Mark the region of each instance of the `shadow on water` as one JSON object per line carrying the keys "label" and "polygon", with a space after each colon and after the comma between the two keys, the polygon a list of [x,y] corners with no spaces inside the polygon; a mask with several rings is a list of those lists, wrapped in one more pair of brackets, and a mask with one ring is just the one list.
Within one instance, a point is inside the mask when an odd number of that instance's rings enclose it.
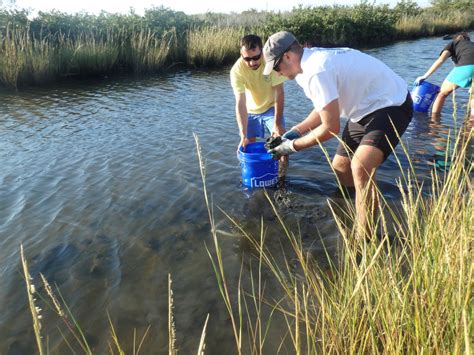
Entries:
{"label": "shadow on water", "polygon": [[[252,241],[241,237],[239,248],[241,252],[253,252],[255,248],[254,242],[259,243],[262,233],[264,234],[265,244],[271,255],[278,255],[285,251],[283,257],[292,255],[290,259],[294,259],[293,251],[288,238],[287,233],[294,235],[300,241],[304,251],[323,263],[327,263],[327,252],[330,257],[336,257],[336,249],[339,233],[335,227],[334,218],[327,202],[328,191],[324,192],[318,189],[313,189],[306,187],[291,186],[291,182],[287,183],[288,187],[269,188],[265,190],[261,189],[242,189],[242,211],[236,213],[236,220],[241,221],[240,228],[250,235]],[[343,203],[342,197],[336,187],[328,197],[337,202]],[[258,257],[258,251],[254,254]]]}

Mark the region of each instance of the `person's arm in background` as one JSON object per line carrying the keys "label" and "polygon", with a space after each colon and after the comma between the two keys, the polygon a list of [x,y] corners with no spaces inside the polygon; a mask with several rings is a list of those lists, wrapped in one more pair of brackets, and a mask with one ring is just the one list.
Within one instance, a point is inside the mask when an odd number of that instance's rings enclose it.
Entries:
{"label": "person's arm in background", "polygon": [[285,133],[285,129],[282,123],[282,119],[284,107],[284,91],[283,84],[280,84],[273,87],[275,102],[274,106],[275,112],[274,122],[272,136],[275,137],[280,136]]}
{"label": "person's arm in background", "polygon": [[238,146],[238,150],[242,145],[243,149],[249,142],[247,136],[248,114],[246,103],[245,93],[241,93],[235,92],[235,97],[236,105],[235,103],[236,118],[238,126],[239,131],[240,141]]}
{"label": "person's arm in background", "polygon": [[425,80],[435,72],[446,60],[448,58],[452,55],[451,54],[448,50],[443,50],[443,51],[438,58],[432,65],[424,75],[417,77],[415,81],[416,85],[418,85],[423,81]]}

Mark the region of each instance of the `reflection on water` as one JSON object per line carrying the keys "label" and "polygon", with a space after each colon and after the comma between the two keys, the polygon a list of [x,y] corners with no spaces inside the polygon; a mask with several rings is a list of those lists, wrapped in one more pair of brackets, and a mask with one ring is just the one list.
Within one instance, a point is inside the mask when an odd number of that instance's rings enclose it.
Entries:
{"label": "reflection on water", "polygon": [[[427,167],[434,167],[441,172],[446,172],[449,168],[456,157],[456,153],[454,149],[455,142],[454,138],[458,136],[458,132],[463,131],[467,133],[473,126],[474,117],[461,118],[461,122],[453,122],[452,127],[442,123],[441,117],[432,117],[425,114],[415,113],[412,123],[412,138],[415,143],[410,151],[410,157],[412,162],[417,169],[419,171]],[[470,151],[467,156],[472,156],[472,145],[469,145]]]}
{"label": "reflection on water", "polygon": [[412,151],[412,162],[419,168],[426,164],[430,165],[432,164],[436,165],[440,159],[445,160],[447,147],[449,133],[449,128],[440,123],[440,118],[434,118],[427,114],[415,113],[413,118],[412,131],[413,136],[416,137],[416,141],[420,143]]}
{"label": "reflection on water", "polygon": [[[133,328],[139,335],[152,325],[144,353],[167,353],[167,276],[172,275],[178,348],[184,353],[195,352],[206,316],[210,314],[206,343],[209,353],[234,352],[234,344],[230,321],[221,298],[206,248],[213,250],[193,134],[199,135],[207,171],[206,186],[212,197],[217,230],[231,290],[235,291],[241,267],[255,267],[255,247],[242,237],[241,228],[258,240],[263,230],[267,248],[280,258],[293,258],[285,234],[265,194],[260,190],[245,190],[239,184],[240,170],[235,153],[238,141],[234,112],[234,101],[227,69],[207,72],[179,72],[152,78],[125,78],[66,84],[44,89],[32,89],[16,93],[0,92],[0,202],[0,354],[34,353],[34,339],[20,269],[19,244],[23,242],[35,283],[42,272],[52,284],[57,284],[96,353],[106,352],[109,333],[106,312],[110,313],[122,344],[133,344]],[[328,199],[337,201],[337,186],[325,157],[318,147],[292,156],[284,189],[268,189],[268,196],[291,230],[301,234],[303,246],[319,261],[325,259],[324,247],[334,254],[338,241],[338,234],[327,203]],[[402,140],[421,178],[428,178],[433,164],[442,168],[446,158],[448,135],[462,128],[463,106],[458,104],[457,121],[452,118],[452,105],[447,101],[442,116],[436,120],[425,114],[416,114]],[[410,83],[430,65],[444,43],[441,39],[422,39],[368,51],[384,61]],[[286,84],[285,114],[289,127],[302,119],[311,109],[311,104],[293,81]],[[393,179],[401,174],[397,159],[391,156],[380,170],[378,180],[386,199],[396,201],[400,196]],[[53,352],[62,353],[66,349],[59,332],[64,326],[52,316],[52,310],[44,310],[43,334],[49,334],[49,345]],[[281,329],[270,328],[266,351],[274,354],[280,342]],[[277,298],[278,290],[268,270],[262,270],[267,293]],[[439,84],[450,68],[447,64],[432,77]],[[395,151],[403,167],[408,168],[408,161],[400,146]],[[324,144],[331,157],[338,142],[334,140]],[[457,93],[458,102],[467,102],[467,91]],[[242,279],[243,286],[250,289],[250,279]],[[228,220],[222,211],[232,217],[237,225]]]}

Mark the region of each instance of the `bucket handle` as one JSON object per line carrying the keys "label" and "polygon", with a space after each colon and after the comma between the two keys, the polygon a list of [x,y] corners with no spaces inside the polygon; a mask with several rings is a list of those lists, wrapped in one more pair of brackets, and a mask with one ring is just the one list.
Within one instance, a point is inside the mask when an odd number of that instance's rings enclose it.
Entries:
{"label": "bucket handle", "polygon": [[410,91],[414,89],[416,87],[421,85],[422,81],[418,83],[417,83],[415,79],[412,84],[411,89]]}
{"label": "bucket handle", "polygon": [[[425,79],[421,81],[417,84],[415,79],[415,81],[413,81],[412,86],[410,91],[412,91],[415,87],[419,86],[425,81],[427,80]],[[432,84],[433,85],[438,87],[436,91],[436,93],[437,95],[440,91],[440,87],[436,85]]]}

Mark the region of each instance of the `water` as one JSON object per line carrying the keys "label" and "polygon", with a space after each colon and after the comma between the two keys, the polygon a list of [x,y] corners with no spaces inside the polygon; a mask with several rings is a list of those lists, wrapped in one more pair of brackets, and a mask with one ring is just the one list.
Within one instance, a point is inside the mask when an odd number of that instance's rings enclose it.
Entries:
{"label": "water", "polygon": [[[210,314],[206,343],[208,353],[234,352],[232,330],[206,248],[214,251],[193,134],[198,134],[206,167],[206,186],[213,203],[227,276],[234,296],[241,264],[246,268],[257,260],[250,256],[253,250],[223,213],[221,209],[252,233],[258,235],[261,214],[266,222],[266,246],[276,251],[285,246],[285,238],[262,191],[246,191],[239,185],[240,171],[236,154],[238,138],[234,112],[234,99],[228,76],[229,67],[218,71],[186,71],[148,78],[107,79],[24,90],[17,93],[0,93],[0,324],[0,354],[28,354],[34,352],[35,345],[19,256],[19,245],[23,244],[35,283],[39,286],[39,272],[43,273],[52,285],[56,284],[82,327],[95,353],[105,353],[109,337],[108,311],[123,344],[132,344],[134,328],[140,337],[151,324],[143,353],[165,353],[167,349],[168,273],[172,277],[177,344],[182,354],[196,351],[206,315]],[[291,157],[286,194],[280,197],[272,189],[269,196],[277,198],[278,209],[290,226],[300,228],[305,246],[312,249],[316,258],[322,257],[322,242],[333,252],[337,244],[338,234],[327,205],[327,199],[333,197],[337,190],[334,178],[321,149],[313,148]],[[441,119],[433,120],[426,114],[416,114],[403,138],[421,179],[428,176],[431,167],[444,159],[448,130],[460,127],[468,96],[467,89],[457,91],[458,123],[453,120],[451,99],[447,100]],[[385,62],[410,83],[428,69],[446,42],[438,37],[401,43],[367,51]],[[293,81],[286,84],[285,116],[289,127],[302,119],[311,111],[311,103]],[[395,202],[399,197],[393,178],[401,174],[397,162],[392,155],[379,171],[378,178],[385,197]],[[43,332],[49,335],[49,347],[58,353],[69,352],[59,336],[58,327],[66,333],[65,326],[52,315],[50,310],[44,310]],[[266,351],[274,354],[280,342],[281,330],[271,328]],[[429,80],[439,85],[452,67],[446,62]],[[268,281],[267,294],[278,291],[265,270],[262,278]],[[332,156],[338,143],[334,140],[323,144]],[[408,163],[399,146],[396,151],[404,168]]]}

